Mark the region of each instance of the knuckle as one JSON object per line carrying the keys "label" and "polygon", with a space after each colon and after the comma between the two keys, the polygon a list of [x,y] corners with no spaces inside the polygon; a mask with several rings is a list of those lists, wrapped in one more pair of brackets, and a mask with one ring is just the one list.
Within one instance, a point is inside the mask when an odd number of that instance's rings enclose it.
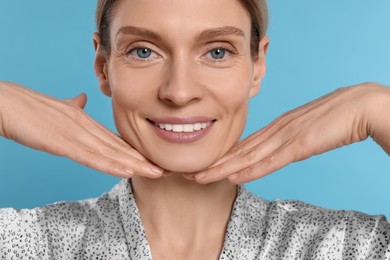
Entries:
{"label": "knuckle", "polygon": [[102,149],[102,154],[105,156],[109,157],[114,158],[118,157],[119,153],[120,153],[118,149],[116,149],[113,147],[109,145],[105,145],[107,146]]}
{"label": "knuckle", "polygon": [[294,112],[293,109],[292,111],[288,111],[282,114],[277,118],[275,119],[277,120],[273,121],[281,125],[285,125],[291,121],[291,118]]}
{"label": "knuckle", "polygon": [[268,156],[260,160],[259,164],[260,164],[262,168],[268,169],[272,168],[272,167],[278,159],[278,156],[274,153],[273,153]]}
{"label": "knuckle", "polygon": [[293,158],[294,161],[299,159],[300,158],[306,158],[311,155],[310,154],[313,149],[319,141],[319,136],[313,133],[308,132],[299,136],[293,144],[295,147],[295,153],[292,155],[294,159]]}
{"label": "knuckle", "polygon": [[247,182],[252,181],[259,178],[258,173],[255,167],[252,166],[244,169],[237,173],[236,172],[236,176],[233,179],[229,178],[229,180],[233,183],[240,184],[238,183],[243,183]]}
{"label": "knuckle", "polygon": [[[65,136],[62,135],[58,133],[47,133],[43,135],[46,141],[41,144],[41,149],[50,153],[61,156],[70,157],[71,157],[75,150],[78,151],[77,147],[74,149],[71,148],[75,148],[71,145],[69,145],[69,139]],[[68,144],[66,145],[63,144]]]}
{"label": "knuckle", "polygon": [[243,155],[243,159],[245,162],[250,164],[251,163],[255,161],[257,156],[255,151],[252,150],[248,152]]}
{"label": "knuckle", "polygon": [[63,113],[65,117],[72,118],[76,118],[80,116],[80,111],[75,107],[71,105],[67,104],[62,104],[67,106],[63,110],[64,112]]}
{"label": "knuckle", "polygon": [[256,174],[255,168],[253,167],[249,167],[241,171],[241,174],[250,178],[254,178]]}
{"label": "knuckle", "polygon": [[71,120],[74,122],[85,122],[83,123],[89,122],[88,117],[88,116],[81,108],[74,105],[63,103],[62,105],[67,106],[61,109],[62,111],[61,117],[63,117],[62,120],[67,120],[67,121]]}
{"label": "knuckle", "polygon": [[82,161],[83,161],[88,164],[88,166],[93,164],[94,160],[95,162],[97,158],[97,153],[95,151],[91,150],[82,150],[77,157]]}
{"label": "knuckle", "polygon": [[313,146],[313,145],[319,137],[317,137],[319,136],[314,134],[309,132],[309,133],[304,134],[300,139],[301,141],[300,143],[302,148],[308,148]]}

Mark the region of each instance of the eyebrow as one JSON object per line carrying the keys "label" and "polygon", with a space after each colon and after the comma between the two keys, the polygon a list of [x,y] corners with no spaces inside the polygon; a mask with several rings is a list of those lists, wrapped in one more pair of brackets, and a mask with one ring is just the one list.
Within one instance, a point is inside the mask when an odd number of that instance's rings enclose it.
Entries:
{"label": "eyebrow", "polygon": [[[245,33],[241,29],[231,26],[224,26],[226,27],[221,27],[209,29],[200,32],[195,38],[198,41],[206,41],[215,38],[232,35],[241,37],[245,38]],[[160,35],[150,30],[143,28],[132,26],[124,26],[119,29],[116,34],[117,38],[121,34],[128,34],[146,37],[158,41],[162,39]]]}
{"label": "eyebrow", "polygon": [[214,28],[205,30],[199,33],[199,34],[196,38],[196,40],[200,41],[203,40],[203,41],[219,37],[232,35],[241,37],[245,38],[245,33],[241,29],[231,26],[226,26],[224,27]]}
{"label": "eyebrow", "polygon": [[117,37],[121,34],[129,34],[139,36],[141,36],[156,40],[161,40],[161,37],[156,33],[150,30],[138,27],[132,26],[126,26],[122,27],[117,31],[116,36]]}

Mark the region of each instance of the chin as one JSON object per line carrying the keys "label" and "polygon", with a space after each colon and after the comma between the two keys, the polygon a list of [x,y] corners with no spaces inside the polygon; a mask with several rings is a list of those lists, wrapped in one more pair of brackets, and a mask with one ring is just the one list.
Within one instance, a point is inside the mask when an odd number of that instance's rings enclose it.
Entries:
{"label": "chin", "polygon": [[149,158],[152,162],[166,170],[174,172],[183,173],[188,173],[197,172],[207,168],[213,164],[216,158],[204,158],[193,156],[188,157],[183,155],[181,156],[171,156],[168,158],[164,157],[153,158]]}

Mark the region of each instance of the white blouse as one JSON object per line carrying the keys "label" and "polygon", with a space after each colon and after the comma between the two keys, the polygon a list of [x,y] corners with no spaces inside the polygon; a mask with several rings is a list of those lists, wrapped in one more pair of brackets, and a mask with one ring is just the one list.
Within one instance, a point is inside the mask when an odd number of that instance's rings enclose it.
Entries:
{"label": "white blouse", "polygon": [[[268,202],[247,191],[244,186],[240,185],[227,228],[223,249],[220,255],[220,260],[281,259],[390,259],[390,225],[384,216],[372,216],[352,211],[336,211],[313,206],[299,201],[278,201]],[[74,202],[61,202],[33,209],[0,209],[0,259],[37,259],[41,260],[58,259],[105,259],[110,260],[153,259],[129,181],[124,179],[109,192],[98,198]]]}

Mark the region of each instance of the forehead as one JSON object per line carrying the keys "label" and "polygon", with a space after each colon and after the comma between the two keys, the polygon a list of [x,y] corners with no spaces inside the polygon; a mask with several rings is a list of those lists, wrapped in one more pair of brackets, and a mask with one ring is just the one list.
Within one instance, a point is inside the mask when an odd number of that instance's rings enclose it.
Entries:
{"label": "forehead", "polygon": [[228,26],[238,28],[244,32],[245,38],[249,38],[251,25],[249,14],[244,8],[238,0],[122,0],[113,14],[111,26],[111,35],[116,34],[121,27],[125,26],[129,26],[139,27],[155,31],[165,35],[168,38],[170,33],[184,37],[195,34],[200,31],[212,28],[219,28]]}

